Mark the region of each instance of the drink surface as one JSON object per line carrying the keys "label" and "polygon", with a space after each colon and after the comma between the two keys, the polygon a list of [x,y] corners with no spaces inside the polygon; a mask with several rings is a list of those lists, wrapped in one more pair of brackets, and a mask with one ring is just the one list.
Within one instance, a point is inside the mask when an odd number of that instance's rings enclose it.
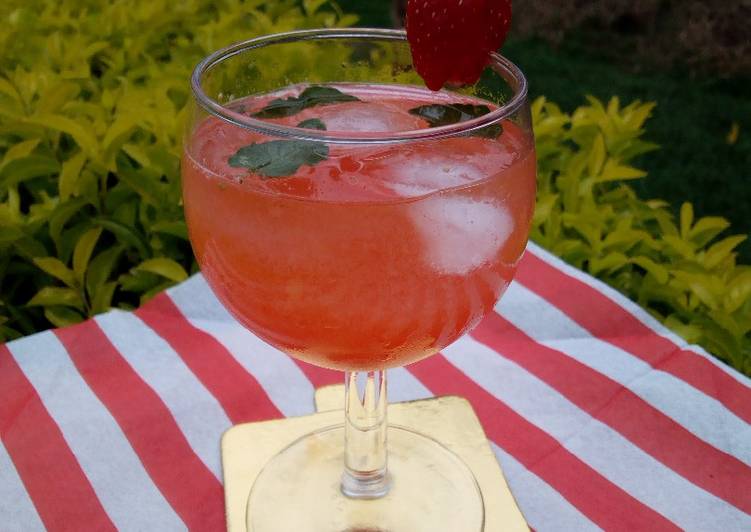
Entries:
{"label": "drink surface", "polygon": [[[492,307],[509,284],[526,242],[535,199],[535,160],[531,137],[509,119],[502,122],[497,137],[464,136],[388,145],[328,145],[328,158],[312,165],[301,165],[291,177],[269,177],[231,166],[228,161],[242,146],[276,140],[210,117],[199,123],[187,144],[183,164],[183,194],[191,241],[202,271],[215,293],[234,316],[258,336],[292,355],[321,366],[353,370],[384,368],[408,364],[444,348],[477,323]],[[316,117],[331,131],[407,131],[429,127],[426,121],[408,110],[428,104],[464,103],[493,105],[463,96],[398,86],[341,85],[338,89],[361,100],[314,106],[290,116],[269,120],[291,126]],[[255,112],[275,97],[297,95],[305,87],[292,87],[284,92],[239,102],[246,112]]]}

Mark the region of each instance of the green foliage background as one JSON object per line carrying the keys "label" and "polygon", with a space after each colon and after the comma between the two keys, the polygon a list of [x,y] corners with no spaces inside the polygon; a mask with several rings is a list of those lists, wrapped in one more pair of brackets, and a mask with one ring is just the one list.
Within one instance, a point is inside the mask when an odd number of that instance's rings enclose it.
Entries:
{"label": "green foliage background", "polygon": [[[0,6],[0,238],[0,337],[9,339],[49,327],[74,323],[111,307],[133,308],[167,286],[185,279],[195,268],[183,219],[179,181],[180,136],[186,120],[190,69],[203,55],[228,43],[266,33],[309,27],[348,25],[357,21],[326,0],[240,1],[93,0],[27,1],[12,0]],[[573,264],[597,276],[633,298],[689,341],[697,342],[742,371],[751,375],[751,267],[736,265],[734,250],[744,236],[718,237],[729,225],[721,218],[694,219],[692,206],[685,204],[677,222],[663,201],[640,201],[628,181],[645,176],[630,164],[635,156],[657,147],[641,139],[653,105],[635,102],[623,108],[615,98],[606,106],[594,99],[570,115],[540,98],[533,107],[540,170],[538,206],[532,235],[536,241]]]}
{"label": "green foliage background", "polygon": [[182,281],[195,267],[182,214],[179,178],[180,139],[187,115],[189,94],[188,77],[193,66],[208,53],[231,42],[262,34],[308,27],[351,25],[357,18],[340,12],[337,6],[324,0],[281,1],[242,0],[125,0],[114,2],[99,0],[24,1],[13,0],[0,6],[0,154],[0,335],[7,339],[49,327],[71,324],[112,307],[131,308],[175,282]]}
{"label": "green foliage background", "polygon": [[646,173],[629,164],[635,157],[659,147],[643,139],[644,125],[655,105],[636,101],[624,107],[614,96],[605,107],[598,99],[588,97],[589,104],[578,108],[571,114],[563,113],[557,105],[540,98],[532,104],[538,163],[538,197],[531,238],[568,262],[603,280],[636,301],[667,326],[691,342],[698,343],[742,372],[751,375],[751,267],[736,264],[736,249],[747,237],[743,235],[720,236],[731,224],[721,216],[695,219],[692,204],[683,203],[678,221],[665,201],[642,201],[628,182],[646,177]]}

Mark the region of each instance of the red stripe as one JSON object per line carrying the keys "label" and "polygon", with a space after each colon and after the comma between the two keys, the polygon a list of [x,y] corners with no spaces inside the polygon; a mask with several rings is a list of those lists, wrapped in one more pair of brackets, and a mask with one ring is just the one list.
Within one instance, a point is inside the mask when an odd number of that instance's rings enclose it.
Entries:
{"label": "red stripe", "polygon": [[191,530],[222,530],[225,526],[223,488],[217,479],[193,451],[169,410],[154,391],[121,356],[96,323],[90,320],[77,325],[55,331],[85,381],[114,417],[154,482],[170,504]]}
{"label": "red stripe", "polygon": [[727,408],[746,421],[751,423],[751,390],[701,355],[679,347],[668,339],[658,334],[618,304],[594,288],[574,277],[563,272],[531,253],[526,252],[515,277],[525,286],[553,304],[593,335],[618,347],[645,361],[657,369],[670,373],[719,401]]}
{"label": "red stripe", "polygon": [[166,294],[162,292],[134,313],[169,344],[179,355],[190,369],[219,402],[233,423],[238,423],[283,417],[281,413],[272,402],[265,391],[254,377],[242,367],[226,348],[212,336],[194,326],[189,322]]}
{"label": "red stripe", "polygon": [[467,398],[474,408],[488,436],[527,468],[543,479],[598,526],[608,530],[679,530],[676,525],[605,478],[566,449],[555,439],[522,417],[501,401],[483,389],[447,361],[442,355],[438,354],[408,367],[435,395],[455,394]]}
{"label": "red stripe", "polygon": [[59,428],[44,406],[39,396],[18,365],[5,345],[0,345],[0,437],[45,527],[52,530],[115,530],[114,525],[106,513],[76,458],[68,446]]}
{"label": "red stripe", "polygon": [[497,313],[490,313],[471,334],[475,339],[523,367],[557,390],[584,411],[613,428],[637,446],[696,485],[751,514],[751,468],[735,457],[717,449],[696,436],[625,387],[561,352],[539,344]]}

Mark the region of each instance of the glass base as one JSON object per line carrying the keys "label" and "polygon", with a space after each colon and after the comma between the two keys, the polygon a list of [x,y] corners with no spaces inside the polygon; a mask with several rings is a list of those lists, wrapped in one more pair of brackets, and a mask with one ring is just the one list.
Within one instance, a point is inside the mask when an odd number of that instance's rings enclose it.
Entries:
{"label": "glass base", "polygon": [[341,493],[343,461],[344,428],[337,426],[310,433],[294,442],[268,462],[254,483],[249,496],[247,511],[247,530],[254,532],[277,532],[281,530],[301,532],[475,532],[484,530],[484,506],[481,493],[473,474],[458,456],[435,440],[406,428],[393,426],[388,428],[388,466],[390,478],[390,489],[386,495],[377,499],[351,499]]}

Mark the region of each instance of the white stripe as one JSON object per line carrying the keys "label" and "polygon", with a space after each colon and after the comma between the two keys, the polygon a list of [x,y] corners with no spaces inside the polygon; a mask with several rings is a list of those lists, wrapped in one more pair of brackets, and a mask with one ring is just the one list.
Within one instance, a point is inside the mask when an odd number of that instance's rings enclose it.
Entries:
{"label": "white stripe", "polygon": [[433,397],[433,394],[415,377],[403,367],[399,367],[388,370],[388,399],[390,403],[397,402],[409,401]]}
{"label": "white stripe", "polygon": [[545,383],[491,349],[465,336],[443,352],[448,360],[475,382],[526,419],[557,440],[565,448],[644,504],[656,510],[683,528],[695,530],[726,530],[742,526],[751,526],[751,517],[688,481],[634,445],[611,428],[590,416]]}
{"label": "white stripe", "polygon": [[515,282],[495,308],[499,312],[523,332],[541,344],[561,352],[617,382],[627,388],[701,439],[751,466],[751,426],[727,409],[718,401],[669,373],[653,369],[650,365],[615,346],[592,336],[564,313],[533,292]]}
{"label": "white stripe", "polygon": [[595,289],[630,314],[656,334],[670,341],[681,349],[690,351],[707,360],[745,386],[751,387],[751,381],[736,370],[724,364],[708,353],[700,346],[688,343],[682,338],[663,325],[638,305],[605,283],[575,268],[536,244],[529,242],[527,250],[551,266],[570,276],[575,278]]}
{"label": "white stripe", "polygon": [[310,382],[299,367],[285,354],[261,340],[237,322],[221,304],[208,286],[202,276],[197,275],[168,291],[169,296],[192,325],[212,336],[224,346],[246,370],[254,376],[277,408],[287,417],[309,414],[314,411],[314,389]]}
{"label": "white stripe", "polygon": [[97,323],[114,346],[133,369],[159,396],[169,410],[194,452],[217,478],[221,478],[221,465],[219,442],[224,431],[232,426],[220,404],[191,371],[169,344],[133,314],[120,311],[112,311],[96,318]]}
{"label": "white stripe", "polygon": [[44,526],[21,480],[13,463],[4,446],[0,442],[0,528],[8,532],[45,531]]}
{"label": "white stripe", "polygon": [[8,346],[18,364],[41,398],[46,408],[59,427],[68,445],[76,457],[108,515],[119,530],[186,530],[185,526],[151,480],[119,426],[79,374],[61,343],[51,332],[45,332],[12,342]]}
{"label": "white stripe", "polygon": [[[503,473],[518,504],[528,523],[539,532],[563,530],[574,531],[595,531],[600,529],[549,485],[492,442],[488,441],[503,469]],[[433,395],[421,382],[404,368],[389,369],[389,398],[391,402],[407,401],[432,397]]]}
{"label": "white stripe", "polygon": [[601,529],[564,498],[561,494],[503,450],[491,441],[491,446],[498,460],[501,464],[504,474],[512,491],[513,495],[529,525],[538,532],[553,531],[597,531]]}

